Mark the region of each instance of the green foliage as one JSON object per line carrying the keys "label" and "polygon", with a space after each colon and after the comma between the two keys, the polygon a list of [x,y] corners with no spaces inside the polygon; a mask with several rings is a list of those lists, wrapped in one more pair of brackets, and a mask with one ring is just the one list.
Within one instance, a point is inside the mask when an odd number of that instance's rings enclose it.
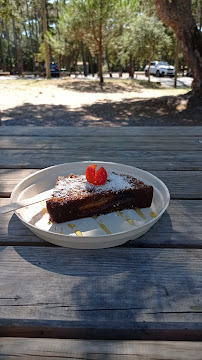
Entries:
{"label": "green foliage", "polygon": [[35,58],[36,62],[41,63],[41,62],[45,62],[45,47],[43,42],[42,42],[39,48],[39,52],[37,53],[35,53]]}
{"label": "green foliage", "polygon": [[192,0],[192,12],[195,19],[196,23],[198,27],[198,28],[202,30],[202,1],[200,0]]}
{"label": "green foliage", "polygon": [[4,54],[6,61],[8,70],[15,71],[31,70],[34,65],[34,53],[38,52],[41,39],[40,24],[40,2],[36,0],[32,0],[28,2],[25,0],[0,0],[0,29],[1,35],[7,44]]}
{"label": "green foliage", "polygon": [[[51,61],[60,62],[60,66],[65,66],[68,61],[73,65],[78,59],[82,60],[81,43],[85,44],[84,49],[88,61],[91,53],[94,62],[97,56],[102,45],[102,58],[105,72],[108,66],[117,68],[120,63],[126,68],[132,57],[137,67],[146,63],[150,59],[164,59],[173,62],[175,55],[175,45],[176,41],[174,33],[163,25],[156,13],[155,0],[54,0],[46,0],[47,19],[48,31],[46,35],[50,46],[50,55]],[[22,63],[25,70],[33,70],[38,63],[44,61],[45,57],[43,38],[40,0],[0,0],[0,34],[2,41],[0,53],[0,68],[3,66],[2,48],[8,69],[12,70]],[[193,0],[193,11],[200,25],[201,20],[199,16],[201,3],[199,0]]]}
{"label": "green foliage", "polygon": [[147,60],[162,57],[162,49],[168,48],[171,42],[169,36],[165,33],[165,29],[164,25],[160,21],[155,18],[151,18],[145,15],[141,15],[137,17],[135,24],[132,24],[132,30],[135,35],[133,43],[134,43],[135,55],[140,60]]}
{"label": "green foliage", "polygon": [[77,42],[84,41],[90,50],[92,54],[96,54],[98,50],[99,43],[100,39],[100,25],[102,28],[102,34],[103,44],[105,45],[109,39],[111,35],[112,18],[113,14],[113,8],[115,1],[101,0],[88,0],[84,1],[80,0],[70,0],[66,6],[63,6],[63,11],[59,20],[59,25],[60,33],[64,33],[68,42]]}
{"label": "green foliage", "polygon": [[122,9],[120,7],[120,14],[117,10],[117,16],[115,29],[113,39],[111,40],[109,45],[110,49],[110,55],[111,59],[118,58],[123,66],[127,65],[131,56],[140,64],[148,62],[150,58],[159,58],[164,57],[172,43],[172,39],[170,35],[166,33],[166,29],[162,22],[158,20],[154,13],[152,18],[140,12],[140,7],[135,4],[129,4],[124,10],[124,18]]}

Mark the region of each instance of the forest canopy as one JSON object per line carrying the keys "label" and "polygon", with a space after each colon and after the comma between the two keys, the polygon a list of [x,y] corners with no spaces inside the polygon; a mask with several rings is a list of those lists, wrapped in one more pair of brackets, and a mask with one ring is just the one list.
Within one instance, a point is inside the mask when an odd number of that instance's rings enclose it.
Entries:
{"label": "forest canopy", "polygon": [[[103,72],[108,72],[112,77],[113,71],[117,71],[121,74],[123,70],[128,72],[132,78],[135,70],[143,70],[146,64],[153,60],[163,60],[174,64],[178,48],[179,68],[191,67],[195,78],[202,78],[202,0],[187,0],[183,1],[155,0],[73,0],[0,0],[0,69],[20,74],[25,71],[40,71],[45,62],[56,62],[60,68],[64,68],[67,72],[78,71],[78,62],[82,62],[84,75],[87,75],[87,71],[93,74],[98,71],[100,78],[103,82]],[[190,16],[183,12],[190,8]],[[186,32],[188,28],[186,38],[183,39],[182,33]],[[202,81],[197,86],[202,88]],[[191,47],[190,43],[194,43],[192,50]],[[198,57],[198,63],[194,60]],[[187,40],[188,45],[184,46]]]}

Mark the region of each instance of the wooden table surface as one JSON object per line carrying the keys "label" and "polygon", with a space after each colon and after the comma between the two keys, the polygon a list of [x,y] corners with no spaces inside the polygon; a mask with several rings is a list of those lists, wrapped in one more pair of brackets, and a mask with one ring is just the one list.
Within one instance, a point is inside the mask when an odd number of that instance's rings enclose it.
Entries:
{"label": "wooden table surface", "polygon": [[202,127],[136,127],[114,128],[87,128],[0,127],[0,206],[9,203],[9,197],[15,185],[23,178],[39,169],[61,163],[86,160],[98,160],[118,162],[141,168],[152,173],[165,182],[171,194],[170,205],[160,220],[143,236],[122,246],[108,249],[92,250],[78,250],[54,246],[38,238],[25,227],[12,212],[0,216],[0,337],[0,358],[7,359],[26,358],[29,354],[29,359],[38,358],[115,359],[201,359],[202,317]]}

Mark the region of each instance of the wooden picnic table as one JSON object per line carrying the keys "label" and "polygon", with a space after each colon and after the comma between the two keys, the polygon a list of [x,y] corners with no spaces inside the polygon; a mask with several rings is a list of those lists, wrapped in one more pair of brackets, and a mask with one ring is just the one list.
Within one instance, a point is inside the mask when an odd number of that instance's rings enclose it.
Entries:
{"label": "wooden picnic table", "polygon": [[15,214],[11,213],[0,216],[0,337],[0,358],[31,357],[58,359],[63,358],[96,359],[149,359],[201,359],[202,337],[202,127],[116,127],[112,128],[64,127],[10,127],[0,127],[0,185],[1,205],[9,203],[9,197],[15,185],[23,178],[39,169],[62,163],[87,160],[100,160],[127,164],[147,170],[160,178],[168,186],[171,196],[170,205],[159,221],[143,236],[122,246],[107,249],[91,250],[79,250],[54,246],[38,238],[18,220]]}

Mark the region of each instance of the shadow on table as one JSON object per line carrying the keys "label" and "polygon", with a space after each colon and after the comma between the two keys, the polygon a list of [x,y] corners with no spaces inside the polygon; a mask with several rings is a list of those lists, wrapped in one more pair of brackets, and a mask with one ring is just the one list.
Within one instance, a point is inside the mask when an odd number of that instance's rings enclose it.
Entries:
{"label": "shadow on table", "polygon": [[[36,236],[28,229],[21,224],[15,215],[10,220],[8,228],[8,237],[10,238],[11,233],[13,238],[13,226],[16,230],[16,221],[19,222],[18,227],[19,235],[23,235],[22,240],[22,244],[19,240],[19,246],[15,243],[14,249],[23,259],[33,265],[48,271],[64,275],[79,276],[85,277],[88,273],[97,276],[106,275],[110,273],[116,273],[123,270],[117,265],[125,259],[118,259],[113,256],[113,251],[121,256],[122,250],[127,254],[130,254],[130,248],[132,252],[139,248],[168,247],[175,246],[175,242],[171,239],[173,233],[172,224],[169,214],[165,212],[161,219],[145,234],[141,237],[135,240],[132,240],[119,247],[104,249],[97,249],[87,250],[64,248],[53,245],[40,239]],[[111,254],[110,267],[105,267],[105,263],[104,259],[108,260],[108,255]],[[126,261],[124,271],[130,271],[130,261]],[[166,226],[166,232],[162,232],[162,227]],[[28,240],[23,242],[23,238]],[[21,245],[29,245],[25,246],[21,247]]]}
{"label": "shadow on table", "polygon": [[[197,260],[196,253],[184,250],[159,248],[159,246],[166,247],[166,242],[175,248],[175,241],[172,242],[172,237],[178,233],[173,230],[170,215],[166,212],[159,221],[149,232],[137,240],[129,242],[124,246],[106,249],[94,250],[80,250],[51,246],[14,246],[10,254],[11,263],[7,264],[10,276],[15,274],[15,283],[22,285],[14,290],[18,296],[18,307],[26,305],[26,318],[46,319],[73,321],[73,328],[78,320],[84,324],[89,321],[96,326],[102,321],[106,321],[109,327],[116,321],[120,329],[122,320],[127,325],[131,320],[134,324],[141,323],[145,337],[148,328],[155,321],[155,327],[165,322],[169,325],[176,320],[176,312],[179,321],[185,322],[184,311],[192,311],[191,307],[197,304],[200,295],[195,292],[198,285],[196,271],[200,272],[200,257],[194,267],[190,267],[190,262]],[[15,271],[16,266],[23,271]],[[184,291],[188,291],[186,298],[184,296]],[[140,245],[141,244],[146,247],[141,250]],[[94,329],[92,324],[91,335]]]}
{"label": "shadow on table", "polygon": [[[169,260],[164,253],[164,249],[158,247],[139,249],[137,240],[129,242],[126,246],[94,250],[81,250],[58,247],[13,246],[16,253],[12,253],[12,259],[24,270],[20,274],[21,283],[26,282],[26,292],[22,289],[16,290],[19,297],[18,306],[26,302],[28,316],[33,311],[39,312],[35,306],[39,306],[43,314],[49,313],[53,319],[78,319],[84,321],[90,320],[96,324],[100,321],[106,321],[110,323],[114,321],[142,321],[141,314],[151,307],[155,307],[159,311],[168,306],[170,290],[176,293],[176,283],[167,284],[165,279],[173,269],[177,258],[170,253]],[[171,220],[168,226],[172,232]],[[144,241],[144,235],[138,242]],[[150,244],[155,236],[150,238]],[[169,215],[166,220],[170,220]]]}
{"label": "shadow on table", "polygon": [[[5,235],[5,239],[1,238],[0,244],[3,245],[8,245],[8,240],[9,238],[9,246],[27,246],[25,245],[32,246],[42,246],[46,245],[47,246],[52,245],[50,244],[45,242],[41,239],[35,235],[26,227],[24,225],[15,214],[13,214],[10,219],[9,223],[8,224],[8,238]],[[6,220],[6,216],[7,214],[1,216],[5,216],[5,222]]]}
{"label": "shadow on table", "polygon": [[0,253],[8,247],[6,246],[0,246]]}

